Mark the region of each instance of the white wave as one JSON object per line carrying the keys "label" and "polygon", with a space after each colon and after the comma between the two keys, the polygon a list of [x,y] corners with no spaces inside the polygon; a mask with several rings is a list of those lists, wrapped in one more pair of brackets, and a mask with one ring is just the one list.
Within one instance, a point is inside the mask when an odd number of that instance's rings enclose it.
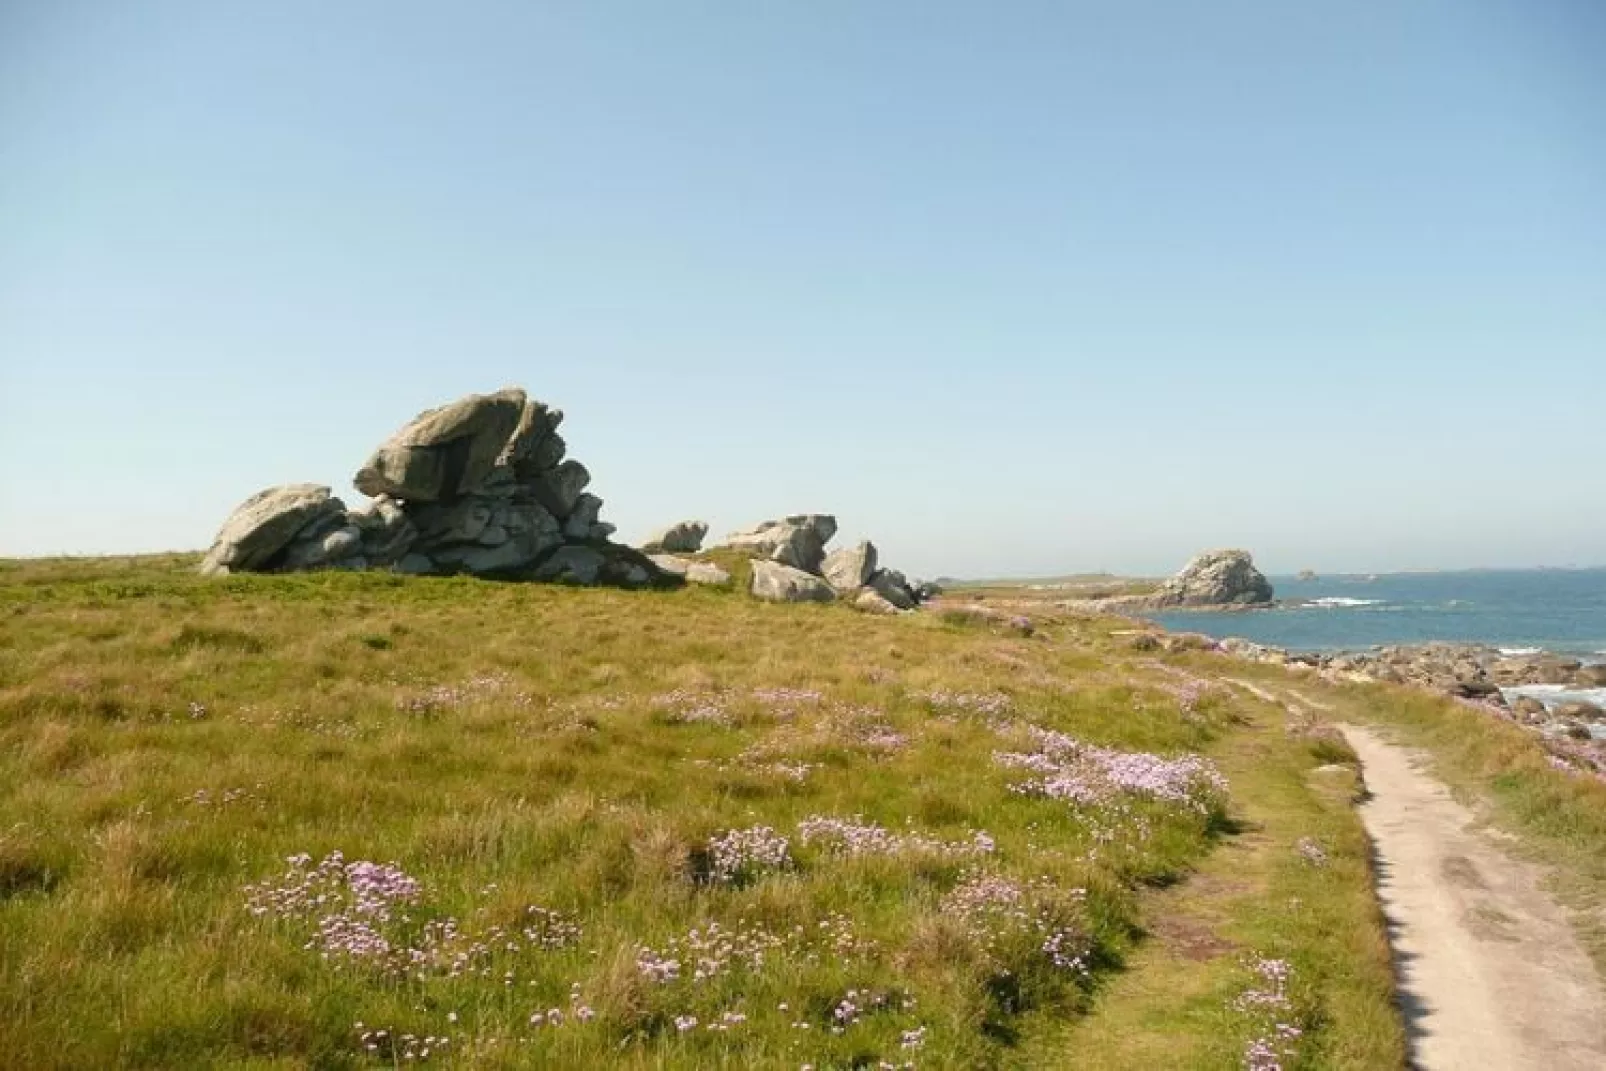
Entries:
{"label": "white wave", "polygon": [[1376,599],[1365,599],[1337,596],[1330,596],[1312,599],[1305,605],[1327,608],[1351,608],[1378,605],[1382,600]]}
{"label": "white wave", "polygon": [[1501,655],[1510,657],[1525,656],[1533,655],[1542,653],[1543,649],[1539,647],[1502,647],[1497,649]]}
{"label": "white wave", "polygon": [[1548,708],[1552,708],[1561,703],[1584,700],[1606,709],[1606,688],[1579,688],[1561,684],[1532,684],[1505,688],[1501,691],[1508,700],[1524,696],[1537,699]]}

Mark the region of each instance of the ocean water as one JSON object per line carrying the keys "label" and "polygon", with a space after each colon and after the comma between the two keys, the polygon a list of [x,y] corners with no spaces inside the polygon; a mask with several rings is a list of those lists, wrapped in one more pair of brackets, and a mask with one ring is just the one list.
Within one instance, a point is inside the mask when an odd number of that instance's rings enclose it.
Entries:
{"label": "ocean water", "polygon": [[1201,632],[1221,638],[1230,636],[1293,650],[1318,651],[1363,650],[1372,646],[1443,641],[1485,644],[1514,652],[1540,650],[1577,656],[1587,661],[1606,661],[1606,568],[1590,569],[1490,570],[1455,572],[1325,576],[1306,582],[1293,577],[1271,577],[1280,605],[1272,609],[1241,612],[1162,613],[1147,615],[1172,630]]}

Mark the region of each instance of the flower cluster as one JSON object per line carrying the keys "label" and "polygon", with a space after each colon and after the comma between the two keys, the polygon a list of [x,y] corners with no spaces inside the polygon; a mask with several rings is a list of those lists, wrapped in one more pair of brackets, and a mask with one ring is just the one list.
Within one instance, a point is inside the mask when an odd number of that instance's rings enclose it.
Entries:
{"label": "flower cluster", "polygon": [[885,712],[874,707],[839,704],[832,705],[828,712],[825,728],[837,738],[853,746],[867,751],[885,753],[899,751],[907,746],[910,739],[887,723]]}
{"label": "flower cluster", "polygon": [[248,909],[254,915],[303,920],[315,914],[338,913],[369,917],[380,923],[388,921],[395,906],[415,903],[420,893],[419,883],[394,864],[379,864],[367,861],[346,862],[339,850],[330,853],[314,867],[310,855],[302,853],[288,857],[289,869],[277,884],[269,882],[246,886]]}
{"label": "flower cluster", "polygon": [[384,1029],[368,1029],[359,1021],[353,1028],[357,1031],[358,1043],[363,1050],[388,1063],[421,1063],[430,1059],[431,1055],[443,1052],[450,1044],[450,1038],[446,1036],[425,1035],[421,1037],[411,1033],[396,1034]]}
{"label": "flower cluster", "polygon": [[[456,918],[433,919],[424,925],[419,941],[405,952],[405,969],[421,980],[433,975],[450,978],[474,975],[484,978],[491,977],[495,970],[493,962],[500,953],[520,954],[529,951],[550,951],[569,947],[579,942],[582,932],[580,925],[572,919],[549,909],[532,905],[526,908],[523,924],[517,933],[494,925],[478,936],[462,932]],[[503,973],[504,982],[508,982],[508,972]]]}
{"label": "flower cluster", "polygon": [[830,913],[816,924],[817,931],[826,943],[826,949],[835,960],[871,954],[879,947],[876,940],[860,936],[850,916],[840,913]]}
{"label": "flower cluster", "polygon": [[[1010,933],[1035,933],[1043,937],[1038,949],[1056,968],[1084,976],[1089,973],[1093,945],[1090,937],[1066,921],[1062,908],[1053,902],[1054,887],[1046,878],[1024,884],[999,875],[973,871],[966,874],[941,902],[942,914],[956,920],[973,938],[992,948],[1000,937]],[[1085,890],[1075,888],[1068,893],[1070,899],[1079,901],[1085,897]]]}
{"label": "flower cluster", "polygon": [[701,983],[728,973],[738,967],[761,970],[769,954],[786,946],[787,941],[760,925],[743,925],[731,930],[713,920],[679,938],[671,938],[663,953],[643,945],[637,948],[636,963],[638,971],[655,983],[668,984],[686,977],[688,966],[692,982]]}
{"label": "flower cluster", "polygon": [[1318,868],[1325,867],[1329,861],[1328,854],[1318,841],[1310,837],[1303,837],[1296,843],[1296,851],[1309,864]]}
{"label": "flower cluster", "polygon": [[704,760],[692,760],[722,770],[737,768],[768,775],[796,783],[803,783],[813,770],[820,768],[820,764],[798,761],[785,757],[784,749],[772,744],[756,743],[743,750],[730,762],[708,762]]}
{"label": "flower cluster", "polygon": [[457,684],[431,686],[418,693],[398,697],[394,705],[399,711],[419,716],[433,715],[445,710],[461,707],[493,696],[521,707],[530,706],[535,700],[527,691],[513,690],[514,680],[508,673],[494,672],[471,677]]}
{"label": "flower cluster", "polygon": [[833,912],[811,926],[798,925],[780,934],[760,924],[742,922],[733,929],[713,920],[667,941],[662,950],[640,945],[636,950],[636,969],[654,984],[667,985],[687,980],[697,985],[741,969],[757,971],[776,959],[794,958],[809,965],[844,961],[873,953],[879,947],[875,941],[858,935],[852,920],[845,915]]}
{"label": "flower cluster", "polygon": [[948,689],[939,688],[924,692],[912,693],[911,698],[922,701],[934,710],[976,716],[991,720],[1007,718],[1014,712],[1013,702],[1009,696],[1001,692],[975,693],[956,692]]}
{"label": "flower cluster", "polygon": [[[915,1006],[912,998],[884,991],[848,989],[840,1000],[833,1003],[829,1016],[829,1027],[832,1034],[840,1035],[850,1027],[859,1024],[864,1016],[898,1008],[907,1012]],[[923,1042],[924,1035],[922,1030],[920,1037]]]}
{"label": "flower cluster", "polygon": [[[261,809],[266,805],[266,800],[254,791],[246,788],[225,789],[218,794],[204,788],[196,790],[193,794],[180,798],[180,802],[206,807],[207,806],[222,807],[238,803],[250,803]],[[256,783],[255,790],[263,790],[265,786],[261,783]]]}
{"label": "flower cluster", "polygon": [[[417,978],[491,977],[497,957],[566,948],[580,941],[581,929],[576,921],[544,907],[529,906],[519,931],[492,926],[480,934],[465,933],[453,917],[426,921],[411,940],[400,935],[410,932],[405,909],[418,903],[423,893],[420,883],[395,865],[365,861],[347,862],[337,850],[315,866],[307,853],[289,857],[290,870],[278,881],[246,886],[247,909],[255,915],[311,925],[304,947],[335,963],[361,963],[387,974]],[[504,985],[512,985],[514,969],[502,971]]]}
{"label": "flower cluster", "polygon": [[1011,787],[1018,793],[1044,796],[1084,806],[1098,805],[1122,793],[1141,795],[1206,812],[1228,785],[1214,763],[1204,757],[1190,754],[1171,759],[1145,752],[1128,752],[1082,743],[1065,734],[1030,725],[1027,730],[1038,748],[1032,752],[995,752],[994,759],[999,766],[1027,771],[1039,775]]}
{"label": "flower cluster", "polygon": [[589,1022],[596,1017],[596,1011],[582,998],[580,982],[573,982],[569,993],[570,1009],[567,1017],[561,1008],[555,1007],[533,1012],[528,1018],[529,1026],[540,1028],[545,1027],[551,1028],[562,1027],[567,1021],[582,1024]]}
{"label": "flower cluster", "polygon": [[992,853],[996,847],[992,837],[984,831],[975,831],[968,840],[946,841],[919,833],[895,833],[881,826],[863,821],[862,816],[856,815],[848,819],[813,814],[802,820],[798,827],[799,839],[805,844],[819,844],[835,854],[845,856],[919,854],[933,855],[948,858],[971,858]]}
{"label": "flower cluster", "polygon": [[673,724],[685,724],[702,723],[730,726],[734,724],[734,720],[727,707],[728,697],[724,692],[713,693],[681,689],[651,697],[649,705],[662,712],[664,719]]}
{"label": "flower cluster", "polygon": [[823,693],[817,690],[780,687],[771,688],[754,688],[751,694],[754,701],[781,716],[792,716],[801,708],[817,706],[823,701]]}
{"label": "flower cluster", "polygon": [[1232,1009],[1255,1020],[1255,1035],[1246,1043],[1243,1062],[1245,1071],[1283,1071],[1285,1060],[1295,1056],[1303,1030],[1296,1020],[1298,1016],[1288,992],[1292,969],[1286,960],[1255,956],[1248,966],[1257,979],[1231,1002]]}
{"label": "flower cluster", "polygon": [[767,826],[756,826],[744,829],[733,829],[709,841],[710,880],[722,884],[737,884],[755,879],[765,873],[787,869],[792,866],[788,839]]}

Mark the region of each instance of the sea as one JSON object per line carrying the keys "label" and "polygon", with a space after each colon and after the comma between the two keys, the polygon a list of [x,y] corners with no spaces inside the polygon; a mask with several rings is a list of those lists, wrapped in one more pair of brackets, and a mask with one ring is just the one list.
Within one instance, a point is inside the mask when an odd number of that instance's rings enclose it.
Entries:
{"label": "sea", "polygon": [[[1485,570],[1325,576],[1304,580],[1291,576],[1271,577],[1278,603],[1274,608],[1254,611],[1160,613],[1148,615],[1171,630],[1200,632],[1220,638],[1238,637],[1258,643],[1299,651],[1362,651],[1378,645],[1418,644],[1437,641],[1488,645],[1512,654],[1555,653],[1588,662],[1606,662],[1606,568],[1580,569]],[[1606,689],[1568,690],[1565,695],[1606,702]],[[1560,689],[1537,686],[1538,697],[1551,701],[1561,698]]]}

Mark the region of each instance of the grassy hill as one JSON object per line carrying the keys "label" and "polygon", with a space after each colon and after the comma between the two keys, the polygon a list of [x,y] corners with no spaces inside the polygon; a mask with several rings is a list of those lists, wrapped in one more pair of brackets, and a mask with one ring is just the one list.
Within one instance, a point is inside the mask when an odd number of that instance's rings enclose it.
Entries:
{"label": "grassy hill", "polygon": [[626,592],[348,573],[202,580],[180,558],[5,563],[0,571],[0,1050],[14,1067],[805,1067],[1383,1068],[1401,1066],[1402,1040],[1347,750],[1308,719],[1238,682],[1265,672],[1210,655],[1137,651],[1122,622],[1032,610],[1034,634],[966,612],[872,618],[838,606],[774,606],[722,591]]}

